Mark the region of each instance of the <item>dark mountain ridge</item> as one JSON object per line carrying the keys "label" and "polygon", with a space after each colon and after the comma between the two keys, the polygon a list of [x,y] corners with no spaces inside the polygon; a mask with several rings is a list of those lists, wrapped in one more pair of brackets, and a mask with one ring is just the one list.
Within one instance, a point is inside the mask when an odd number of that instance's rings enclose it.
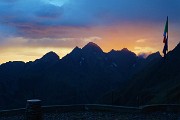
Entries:
{"label": "dark mountain ridge", "polygon": [[[26,99],[38,98],[43,100],[44,105],[61,104],[69,104],[98,103],[98,99],[109,91],[116,89],[121,87],[125,81],[131,77],[136,73],[141,70],[148,64],[149,60],[147,59],[140,58],[135,54],[127,49],[123,49],[119,51],[112,50],[108,53],[104,53],[100,47],[94,43],[90,42],[85,46],[82,49],[77,47],[72,50],[73,51],[61,59],[59,57],[56,53],[50,52],[45,55],[41,58],[36,60],[33,62],[23,63],[25,62],[10,62],[0,65],[0,103],[1,109],[24,107]],[[161,58],[160,54],[156,54],[151,57],[151,61]]]}

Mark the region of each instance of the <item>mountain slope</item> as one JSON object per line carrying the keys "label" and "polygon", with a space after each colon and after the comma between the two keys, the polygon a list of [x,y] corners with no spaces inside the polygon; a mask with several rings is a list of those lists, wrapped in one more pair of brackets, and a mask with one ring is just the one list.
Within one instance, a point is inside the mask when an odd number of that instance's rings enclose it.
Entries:
{"label": "mountain slope", "polygon": [[[138,105],[162,103],[175,103],[180,104],[180,53],[180,44],[178,44],[176,48],[172,51],[168,52],[167,59],[162,58],[156,61],[151,61],[151,63],[148,63],[144,69],[132,78],[127,83],[122,89],[115,91],[116,93],[114,103],[118,105]],[[149,59],[153,56],[151,56],[146,59]]]}

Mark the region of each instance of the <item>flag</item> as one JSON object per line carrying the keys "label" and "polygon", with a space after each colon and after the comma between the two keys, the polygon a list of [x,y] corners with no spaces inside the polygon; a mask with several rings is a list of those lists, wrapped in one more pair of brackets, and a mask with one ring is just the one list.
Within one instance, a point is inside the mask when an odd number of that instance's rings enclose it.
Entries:
{"label": "flag", "polygon": [[165,43],[167,39],[168,35],[168,16],[167,19],[164,30],[164,35],[163,33],[164,38],[163,43]]}
{"label": "flag", "polygon": [[164,35],[163,33],[164,39],[163,38],[164,47],[163,52],[165,55],[167,50],[168,52],[168,16],[167,18],[164,30]]}

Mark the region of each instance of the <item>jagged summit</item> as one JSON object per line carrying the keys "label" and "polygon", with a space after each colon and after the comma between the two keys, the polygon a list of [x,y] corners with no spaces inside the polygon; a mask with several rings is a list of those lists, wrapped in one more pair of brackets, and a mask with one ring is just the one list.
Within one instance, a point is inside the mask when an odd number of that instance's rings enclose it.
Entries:
{"label": "jagged summit", "polygon": [[126,51],[124,52],[129,51],[131,51],[126,48],[124,48],[120,51]]}
{"label": "jagged summit", "polygon": [[90,42],[82,48],[83,51],[92,52],[103,52],[101,48],[96,44],[92,42]]}
{"label": "jagged summit", "polygon": [[180,42],[179,42],[176,47],[179,47],[180,49]]}
{"label": "jagged summit", "polygon": [[180,42],[173,50],[168,52],[167,56],[168,60],[167,63],[169,60],[176,61],[180,61],[180,54],[179,56],[180,50]]}
{"label": "jagged summit", "polygon": [[180,52],[180,41],[178,44],[174,49],[175,52]]}
{"label": "jagged summit", "polygon": [[146,59],[150,61],[156,59],[160,59],[162,56],[161,57],[160,52],[156,52],[151,54],[146,58]]}
{"label": "jagged summit", "polygon": [[72,53],[77,53],[77,52],[81,51],[81,47],[80,49],[77,45],[72,51]]}
{"label": "jagged summit", "polygon": [[116,50],[112,49],[109,53],[122,52],[132,52],[126,48],[121,49],[123,50]]}
{"label": "jagged summit", "polygon": [[115,54],[120,52],[121,51],[112,49],[109,53],[108,51],[108,54]]}
{"label": "jagged summit", "polygon": [[72,59],[78,61],[83,58],[86,58],[91,59],[88,57],[92,56],[91,57],[95,55],[96,56],[97,54],[99,58],[103,53],[102,49],[96,44],[92,42],[89,42],[89,43],[82,48],[82,49],[76,46],[72,51],[73,52],[71,52],[64,57],[63,56],[63,60],[68,59],[71,61]]}
{"label": "jagged summit", "polygon": [[123,50],[115,50],[113,49],[107,54],[115,56],[124,55],[129,55],[136,56],[136,54],[135,53],[131,51],[126,48],[121,49]]}
{"label": "jagged summit", "polygon": [[109,53],[111,52],[115,52],[117,50],[112,49]]}
{"label": "jagged summit", "polygon": [[52,51],[47,53],[40,59],[47,62],[51,61],[55,61],[59,60],[59,56],[54,52]]}
{"label": "jagged summit", "polygon": [[90,42],[86,45],[84,46],[94,46],[99,47],[96,43],[92,42]]}
{"label": "jagged summit", "polygon": [[[76,58],[74,57],[78,57],[81,53],[81,51],[82,49],[76,46],[72,51],[71,53],[67,54],[67,56],[71,55],[69,56]],[[65,57],[66,57],[66,56],[65,55]]]}

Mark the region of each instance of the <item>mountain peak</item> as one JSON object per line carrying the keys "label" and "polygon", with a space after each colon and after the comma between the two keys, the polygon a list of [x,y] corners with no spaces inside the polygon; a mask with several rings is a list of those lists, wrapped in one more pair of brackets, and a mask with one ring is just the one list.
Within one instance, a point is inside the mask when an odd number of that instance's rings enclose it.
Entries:
{"label": "mountain peak", "polygon": [[101,48],[96,44],[92,42],[90,42],[81,49],[87,51],[99,52],[103,52]]}
{"label": "mountain peak", "polygon": [[107,53],[113,53],[117,51],[113,49],[109,52]]}
{"label": "mountain peak", "polygon": [[121,49],[123,50],[116,50],[112,49],[109,53],[110,54],[115,54],[113,55],[122,54],[132,54],[136,56],[134,52],[131,51],[126,48]]}
{"label": "mountain peak", "polygon": [[80,49],[77,45],[72,51],[73,52],[82,50],[81,49],[81,47]]}
{"label": "mountain peak", "polygon": [[72,51],[70,54],[72,55],[76,55],[74,56],[75,58],[77,54],[78,56],[81,52],[81,48],[80,48],[76,46]]}
{"label": "mountain peak", "polygon": [[174,51],[180,51],[180,41],[178,44],[174,49]]}
{"label": "mountain peak", "polygon": [[54,52],[52,51],[47,53],[40,59],[46,62],[56,61],[59,60],[59,56]]}
{"label": "mountain peak", "polygon": [[151,61],[155,59],[158,59],[162,57],[159,52],[156,52],[151,54],[145,59]]}
{"label": "mountain peak", "polygon": [[171,51],[169,51],[167,55],[169,59],[172,59],[178,61],[176,60],[180,60],[180,55],[179,57],[180,49],[180,41],[175,48]]}
{"label": "mountain peak", "polygon": [[120,51],[125,52],[129,52],[131,51],[126,48],[124,48]]}

